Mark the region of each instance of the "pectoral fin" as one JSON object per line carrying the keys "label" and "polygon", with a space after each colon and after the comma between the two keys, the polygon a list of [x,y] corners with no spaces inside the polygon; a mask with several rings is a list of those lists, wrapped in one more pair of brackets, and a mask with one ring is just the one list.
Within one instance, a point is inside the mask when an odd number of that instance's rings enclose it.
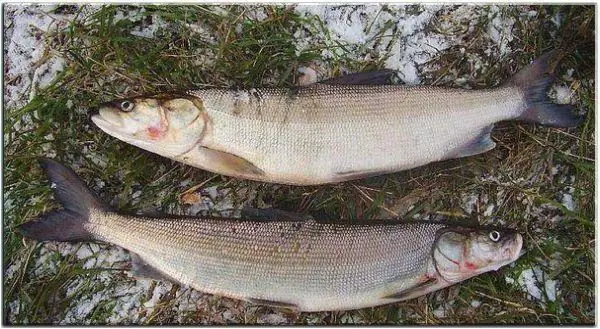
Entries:
{"label": "pectoral fin", "polygon": [[216,150],[201,146],[198,146],[198,148],[180,156],[179,160],[185,163],[199,167],[204,169],[222,174],[236,177],[249,178],[257,177],[265,175],[264,171],[257,167],[249,161],[243,158],[230,153]]}
{"label": "pectoral fin", "polygon": [[401,300],[408,299],[412,295],[421,291],[423,291],[431,287],[437,283],[437,279],[433,278],[427,278],[426,280],[413,287],[408,288],[392,294],[382,297],[385,299],[392,299]]}
{"label": "pectoral fin", "polygon": [[391,80],[395,73],[395,71],[391,70],[381,70],[383,71],[366,72],[362,72],[344,75],[340,77],[330,79],[319,82],[325,84],[356,85],[383,85],[390,84]]}

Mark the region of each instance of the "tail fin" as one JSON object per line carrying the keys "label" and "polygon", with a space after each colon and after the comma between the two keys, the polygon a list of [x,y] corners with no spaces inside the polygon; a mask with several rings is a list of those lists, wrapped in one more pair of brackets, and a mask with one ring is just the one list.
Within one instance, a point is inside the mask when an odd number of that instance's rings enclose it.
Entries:
{"label": "tail fin", "polygon": [[16,228],[23,236],[40,241],[69,241],[90,239],[90,234],[84,224],[89,220],[90,210],[94,209],[103,210],[107,209],[89,190],[81,179],[70,169],[53,160],[47,159],[40,159],[40,165],[45,171],[52,185],[56,199],[60,202],[64,209],[50,212],[43,215],[36,220],[22,224]]}
{"label": "tail fin", "polygon": [[547,98],[547,91],[555,77],[551,72],[555,69],[550,61],[560,52],[557,49],[546,53],[542,55],[531,64],[520,71],[508,82],[519,87],[524,91],[527,104],[527,108],[520,119],[529,122],[539,123],[545,125],[557,127],[573,127],[578,125],[583,121],[583,117],[572,114],[573,108],[571,105],[561,105],[553,103]]}

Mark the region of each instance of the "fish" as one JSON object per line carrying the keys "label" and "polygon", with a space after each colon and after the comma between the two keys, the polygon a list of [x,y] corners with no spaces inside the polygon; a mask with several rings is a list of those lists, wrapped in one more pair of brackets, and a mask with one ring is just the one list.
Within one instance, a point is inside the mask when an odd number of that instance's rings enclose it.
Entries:
{"label": "fish", "polygon": [[127,143],[182,163],[215,173],[243,179],[291,185],[316,185],[340,182],[402,171],[438,161],[476,155],[492,150],[496,145],[490,136],[496,121],[517,120],[557,127],[573,127],[581,124],[582,118],[573,112],[573,106],[553,104],[545,94],[554,76],[547,74],[557,51],[543,55],[499,87],[492,89],[470,90],[429,86],[408,86],[385,84],[395,72],[390,70],[352,74],[297,88],[260,88],[245,90],[221,89],[217,88],[135,97],[103,103],[91,119],[104,132]]}
{"label": "fish", "polygon": [[41,159],[40,163],[49,178],[56,199],[63,208],[48,212],[35,219],[22,223],[16,228],[25,238],[40,241],[94,241],[121,246],[132,254],[132,276],[165,280],[190,286],[198,291],[242,300],[253,303],[303,312],[358,309],[391,303],[417,297],[449,286],[485,272],[496,270],[518,259],[522,248],[523,238],[516,230],[485,227],[463,227],[440,222],[421,222],[377,221],[354,224],[317,220],[290,212],[267,211],[267,216],[262,218],[256,211],[251,212],[253,218],[169,217],[149,217],[121,214],[110,209],[92,193],[74,171],[51,159]]}

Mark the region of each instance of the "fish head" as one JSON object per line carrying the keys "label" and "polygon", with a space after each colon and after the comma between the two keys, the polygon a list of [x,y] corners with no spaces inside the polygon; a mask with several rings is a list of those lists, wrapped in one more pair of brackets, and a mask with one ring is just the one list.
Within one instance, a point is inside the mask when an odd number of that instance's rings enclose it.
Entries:
{"label": "fish head", "polygon": [[522,236],[514,230],[507,229],[485,228],[470,229],[460,228],[448,228],[439,233],[432,252],[433,261],[438,274],[445,280],[452,283],[461,281],[488,271],[497,270],[501,267],[514,261],[520,257],[523,241]]}
{"label": "fish head", "polygon": [[92,117],[92,121],[102,130],[112,136],[146,150],[169,157],[175,157],[188,151],[198,144],[204,135],[207,124],[207,119],[201,100],[195,97],[187,95],[179,96],[162,96],[158,95],[151,97],[142,97],[117,100],[102,104],[97,114]]}

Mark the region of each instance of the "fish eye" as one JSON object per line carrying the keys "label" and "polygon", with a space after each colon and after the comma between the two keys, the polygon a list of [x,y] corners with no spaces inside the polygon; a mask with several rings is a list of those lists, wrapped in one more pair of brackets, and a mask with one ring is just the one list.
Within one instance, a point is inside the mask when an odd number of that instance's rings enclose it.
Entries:
{"label": "fish eye", "polygon": [[501,236],[499,232],[494,230],[489,233],[489,237],[493,242],[497,242],[499,241]]}
{"label": "fish eye", "polygon": [[127,112],[131,111],[133,108],[134,107],[132,102],[128,101],[122,101],[120,105],[122,111]]}

